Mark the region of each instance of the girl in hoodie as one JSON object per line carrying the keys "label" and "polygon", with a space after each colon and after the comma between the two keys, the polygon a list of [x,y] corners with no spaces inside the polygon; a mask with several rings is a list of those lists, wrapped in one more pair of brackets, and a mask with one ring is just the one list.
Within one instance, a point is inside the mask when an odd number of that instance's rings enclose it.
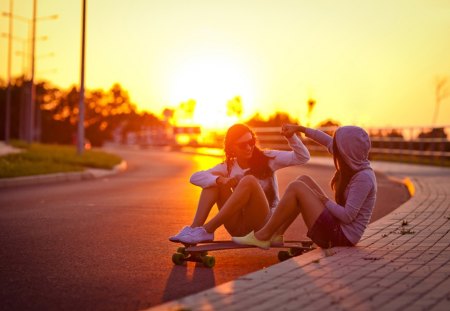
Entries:
{"label": "girl in hoodie", "polygon": [[333,156],[336,171],[331,181],[331,186],[335,194],[334,201],[328,198],[325,193],[316,182],[309,177],[302,176],[288,186],[274,214],[262,229],[251,232],[245,236],[232,238],[236,243],[254,245],[264,248],[269,248],[271,236],[287,223],[292,223],[300,212],[308,228],[307,236],[315,243],[322,248],[328,248],[336,246],[353,246],[357,244],[369,222],[376,199],[377,187],[375,175],[371,168],[368,158],[370,147],[370,140],[368,135],[362,128],[354,126],[346,126],[338,128],[333,137],[321,131],[290,124],[284,126],[288,136],[298,131],[326,147]]}
{"label": "girl in hoodie", "polygon": [[[256,146],[256,136],[250,128],[242,124],[235,124],[228,129],[225,138],[225,161],[207,170],[197,172],[192,175],[190,181],[195,185],[200,186],[202,190],[196,214],[191,225],[185,227],[177,234],[169,238],[170,241],[191,244],[214,240],[214,231],[223,224],[231,235],[244,235],[253,230],[260,229],[269,218],[272,209],[276,207],[279,201],[278,188],[275,171],[288,166],[304,164],[309,160],[310,156],[308,150],[298,137],[289,132],[287,140],[292,151],[262,150]],[[218,205],[219,213],[209,221],[205,222],[214,204]],[[288,135],[282,131],[282,135]]]}

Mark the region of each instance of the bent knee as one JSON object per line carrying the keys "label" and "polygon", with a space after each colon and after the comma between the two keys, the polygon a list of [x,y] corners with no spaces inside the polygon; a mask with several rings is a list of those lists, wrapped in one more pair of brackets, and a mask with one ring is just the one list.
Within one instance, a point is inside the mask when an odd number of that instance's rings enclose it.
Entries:
{"label": "bent knee", "polygon": [[241,178],[236,188],[245,188],[247,192],[247,190],[253,189],[259,186],[259,183],[257,178],[251,175],[245,175],[245,176]]}
{"label": "bent knee", "polygon": [[286,192],[296,192],[300,190],[304,189],[308,187],[306,183],[304,181],[297,179],[289,184],[286,189]]}
{"label": "bent knee", "polygon": [[303,175],[299,176],[296,180],[298,181],[302,181],[308,183],[314,180],[308,175]]}
{"label": "bent knee", "polygon": [[251,175],[246,175],[242,177],[239,182],[239,185],[247,185],[258,184],[258,180],[255,176]]}

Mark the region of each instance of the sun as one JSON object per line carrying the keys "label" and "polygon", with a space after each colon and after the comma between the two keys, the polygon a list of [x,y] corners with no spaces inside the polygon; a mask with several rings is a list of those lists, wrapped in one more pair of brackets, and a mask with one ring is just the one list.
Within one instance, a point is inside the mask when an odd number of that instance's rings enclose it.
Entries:
{"label": "sun", "polygon": [[[238,95],[242,100],[242,107],[244,114],[252,105],[254,94],[254,90],[250,73],[246,69],[244,64],[228,55],[203,53],[205,54],[187,58],[173,70],[170,81],[169,96],[172,103],[178,104],[191,99],[196,101],[195,110],[188,120],[184,120],[185,122],[197,124],[206,129],[223,129],[240,120],[237,114],[229,114],[227,110],[227,103]],[[183,120],[177,120],[179,123]]]}

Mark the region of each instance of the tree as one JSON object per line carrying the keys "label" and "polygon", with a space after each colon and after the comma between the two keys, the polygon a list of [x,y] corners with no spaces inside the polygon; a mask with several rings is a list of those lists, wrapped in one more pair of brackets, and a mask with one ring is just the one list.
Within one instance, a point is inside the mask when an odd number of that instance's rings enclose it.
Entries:
{"label": "tree", "polygon": [[177,111],[182,114],[178,116],[178,118],[185,119],[192,119],[195,111],[196,105],[197,104],[195,100],[194,99],[190,99],[185,102],[182,102],[180,105],[180,109]]}
{"label": "tree", "polygon": [[444,99],[450,95],[450,92],[447,86],[447,77],[437,77],[435,83],[435,107],[432,122],[432,126],[436,125],[437,119],[438,119],[439,109],[441,103],[443,99]]}
{"label": "tree", "polygon": [[424,130],[418,135],[418,138],[424,140],[419,143],[419,149],[423,150],[434,151],[450,151],[450,145],[447,138],[447,135],[444,128],[432,128],[430,131]]}
{"label": "tree", "polygon": [[45,143],[52,143],[69,144],[73,143],[75,133],[77,128],[76,126],[78,111],[79,94],[75,87],[68,91],[62,91],[46,83],[37,84],[36,90],[37,98],[36,96],[37,102],[41,110],[41,141]]}
{"label": "tree", "polygon": [[168,124],[169,124],[174,116],[175,113],[174,109],[166,108],[165,108],[162,113],[163,117],[165,118],[162,120]]}
{"label": "tree", "polygon": [[308,107],[307,118],[308,116],[308,121],[307,126],[310,127],[311,122],[311,118],[313,110],[316,104],[316,100],[312,99],[314,98],[309,98],[307,102]]}
{"label": "tree", "polygon": [[[87,139],[91,141],[92,145],[101,146],[106,140],[111,139],[117,128],[124,138],[129,132],[140,133],[144,127],[150,127],[154,130],[159,127],[163,127],[162,123],[157,117],[150,113],[138,113],[135,106],[131,101],[126,90],[116,83],[107,91],[100,90],[86,91],[85,102],[85,134]],[[36,83],[36,110],[37,124],[41,130],[41,142],[48,143],[73,144],[76,136],[79,108],[79,90],[74,86],[67,90],[62,90],[46,82]],[[21,118],[28,93],[27,85],[22,77],[12,82],[11,129],[11,138],[20,139],[24,124],[23,118]],[[4,95],[7,86],[0,80],[0,110],[4,107]],[[4,120],[0,117],[0,131],[4,129]]]}
{"label": "tree", "polygon": [[266,122],[272,126],[280,127],[283,125],[281,124],[294,123],[298,123],[298,122],[295,118],[291,118],[289,114],[285,112],[276,112],[274,115],[270,116],[268,121]]}
{"label": "tree", "polygon": [[245,123],[251,127],[262,127],[267,126],[267,124],[266,122],[259,113],[257,113],[254,115],[248,120]]}
{"label": "tree", "polygon": [[230,116],[237,116],[239,119],[242,114],[243,110],[242,100],[240,96],[235,96],[235,97],[228,101],[227,104],[227,115]]}
{"label": "tree", "polygon": [[[11,96],[10,119],[10,138],[16,139],[21,137],[20,136],[23,131],[24,123],[22,116],[26,97],[26,83],[22,76],[11,81]],[[0,139],[3,139],[5,136],[5,127],[6,117],[5,113],[6,97],[6,92],[7,84],[4,80],[0,80]]]}
{"label": "tree", "polygon": [[284,112],[277,112],[272,115],[266,120],[265,120],[257,113],[250,119],[247,121],[245,123],[252,127],[279,127],[283,124],[290,123],[298,123],[297,119],[291,117],[288,113]]}
{"label": "tree", "polygon": [[319,124],[318,127],[323,129],[323,131],[329,135],[333,135],[336,129],[336,128],[340,126],[340,123],[336,121],[330,120],[332,119],[327,119]]}

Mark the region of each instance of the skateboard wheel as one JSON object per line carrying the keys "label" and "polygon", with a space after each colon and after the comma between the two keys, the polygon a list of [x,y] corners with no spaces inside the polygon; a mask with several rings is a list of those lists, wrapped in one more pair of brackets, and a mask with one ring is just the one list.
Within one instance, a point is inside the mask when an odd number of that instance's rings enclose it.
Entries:
{"label": "skateboard wheel", "polygon": [[184,256],[188,255],[186,253],[185,247],[178,247],[177,249],[177,253],[183,254]]}
{"label": "skateboard wheel", "polygon": [[278,257],[279,261],[284,261],[291,258],[292,257],[289,251],[279,251],[278,253]]}
{"label": "skateboard wheel", "polygon": [[304,250],[296,248],[290,248],[288,252],[291,257],[295,257],[300,255],[303,254]]}
{"label": "skateboard wheel", "polygon": [[185,260],[185,255],[181,253],[174,253],[172,256],[172,262],[176,265],[183,265],[185,261],[184,258]]}
{"label": "skateboard wheel", "polygon": [[207,255],[202,257],[202,262],[205,267],[212,268],[215,264],[215,257]]}
{"label": "skateboard wheel", "polygon": [[302,241],[301,243],[303,247],[308,247],[308,248],[312,247],[313,242],[311,241]]}

